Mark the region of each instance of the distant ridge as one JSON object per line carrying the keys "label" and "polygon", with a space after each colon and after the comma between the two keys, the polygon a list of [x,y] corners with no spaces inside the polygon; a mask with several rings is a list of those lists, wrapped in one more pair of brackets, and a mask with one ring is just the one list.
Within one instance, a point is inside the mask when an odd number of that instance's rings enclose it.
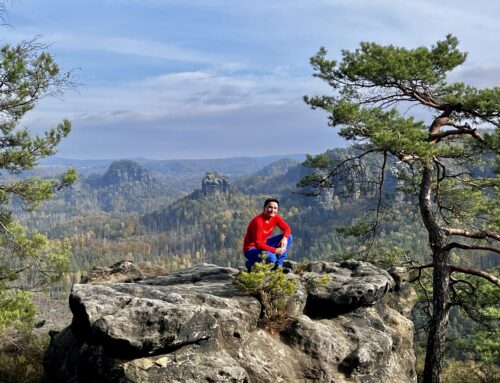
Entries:
{"label": "distant ridge", "polygon": [[108,158],[110,159],[75,159],[64,157],[60,157],[54,156],[45,158],[40,161],[40,165],[67,164],[83,164],[81,165],[96,164],[101,165],[110,164],[115,161],[124,159],[125,160],[129,160],[141,163],[148,162],[179,162],[218,161],[225,161],[235,159],[250,159],[273,162],[283,158],[292,158],[301,161],[305,160],[306,154],[295,153],[297,154],[281,154],[266,156],[248,156],[226,157],[211,159],[150,159],[142,157]]}
{"label": "distant ridge", "polygon": [[[306,158],[306,154],[292,154],[288,155],[278,155],[258,157],[236,157],[213,159],[184,159],[154,160],[142,158],[127,159],[138,163],[150,170],[157,179],[165,181],[172,182],[185,191],[192,191],[193,187],[198,185],[199,181],[205,173],[214,171],[232,179],[249,175],[279,160],[286,158],[301,162]],[[109,159],[72,159],[57,157],[52,157],[41,161],[37,171],[44,174],[58,174],[64,169],[70,167],[75,167],[80,175],[87,176],[91,174],[103,174],[107,169],[115,160]]]}

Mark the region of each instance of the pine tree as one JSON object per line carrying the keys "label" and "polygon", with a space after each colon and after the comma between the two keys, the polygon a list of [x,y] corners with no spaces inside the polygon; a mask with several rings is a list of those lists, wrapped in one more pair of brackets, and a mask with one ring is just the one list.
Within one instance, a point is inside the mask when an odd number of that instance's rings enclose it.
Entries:
{"label": "pine tree", "polygon": [[29,210],[37,208],[41,202],[52,197],[55,191],[76,180],[75,170],[70,170],[56,179],[42,179],[35,177],[24,177],[22,173],[35,167],[40,159],[54,154],[60,141],[69,134],[71,127],[70,121],[65,120],[55,127],[46,131],[43,135],[34,135],[27,129],[19,126],[22,117],[28,112],[45,96],[60,95],[63,90],[72,84],[70,73],[62,73],[50,54],[45,51],[46,47],[35,40],[23,42],[15,46],[5,45],[0,48],[0,166],[2,177],[0,181],[0,336],[9,326],[26,324],[33,318],[34,312],[28,290],[44,286],[57,280],[68,267],[69,245],[64,241],[49,241],[46,236],[36,232],[28,232],[25,228],[14,221],[9,207],[13,200],[22,203],[24,209]]}
{"label": "pine tree", "polygon": [[[500,204],[498,198],[499,179],[494,162],[500,151],[500,87],[480,89],[461,83],[447,83],[446,75],[465,62],[467,54],[458,50],[458,40],[450,35],[430,48],[420,47],[413,49],[362,42],[356,51],[342,51],[342,60],[338,62],[326,58],[327,52],[323,47],[311,60],[315,75],[333,88],[332,94],[304,98],[313,109],[320,108],[329,113],[329,125],[340,128],[340,137],[353,142],[357,154],[341,160],[333,161],[327,156],[309,157],[306,164],[318,170],[303,179],[300,185],[306,187],[314,194],[322,188],[348,187],[358,184],[362,175],[377,197],[372,221],[364,222],[351,230],[368,233],[374,239],[380,232],[380,222],[395,205],[383,192],[389,165],[397,169],[400,189],[409,200],[413,197],[423,224],[428,234],[431,262],[415,267],[419,270],[433,268],[431,315],[429,327],[424,376],[424,383],[439,383],[450,308],[461,303],[461,293],[475,286],[462,278],[456,278],[451,274],[460,273],[482,278],[498,286],[499,280],[493,275],[481,271],[450,264],[450,256],[457,251],[485,251],[499,253],[500,227]],[[410,115],[419,110],[430,115],[430,125]],[[378,159],[377,165],[366,171],[365,161]],[[368,243],[367,252],[374,243],[373,239]]]}

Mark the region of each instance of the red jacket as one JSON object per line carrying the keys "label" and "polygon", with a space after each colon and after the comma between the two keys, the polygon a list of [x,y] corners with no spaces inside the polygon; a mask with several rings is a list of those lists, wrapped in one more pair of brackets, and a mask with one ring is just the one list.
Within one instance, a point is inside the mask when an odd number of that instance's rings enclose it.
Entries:
{"label": "red jacket", "polygon": [[278,215],[266,220],[263,213],[261,213],[253,218],[249,224],[245,236],[243,246],[243,253],[252,248],[269,251],[275,254],[276,248],[267,245],[266,241],[272,234],[277,225],[283,232],[284,237],[288,238],[291,233],[291,229],[287,223]]}

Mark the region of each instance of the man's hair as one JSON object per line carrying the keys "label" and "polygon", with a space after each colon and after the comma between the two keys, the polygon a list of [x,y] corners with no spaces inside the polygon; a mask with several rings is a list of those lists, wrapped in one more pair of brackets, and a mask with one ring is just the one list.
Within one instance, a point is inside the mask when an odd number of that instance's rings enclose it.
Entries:
{"label": "man's hair", "polygon": [[279,201],[275,198],[269,198],[265,200],[264,205],[264,209],[269,203],[273,202],[277,203],[277,204],[279,208]]}

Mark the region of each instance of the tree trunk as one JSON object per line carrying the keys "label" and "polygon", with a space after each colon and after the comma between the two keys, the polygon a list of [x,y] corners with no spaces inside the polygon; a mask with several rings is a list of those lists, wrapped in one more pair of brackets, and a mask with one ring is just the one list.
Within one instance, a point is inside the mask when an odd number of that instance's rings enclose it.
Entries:
{"label": "tree trunk", "polygon": [[449,314],[449,270],[447,266],[449,252],[439,252],[433,254],[434,263],[433,276],[433,313],[429,325],[423,381],[423,383],[441,383],[441,379],[442,363],[444,356]]}
{"label": "tree trunk", "polygon": [[447,265],[449,256],[449,251],[442,251],[448,241],[448,236],[440,226],[437,221],[433,213],[431,198],[432,188],[432,167],[429,165],[424,165],[419,195],[419,205],[422,218],[429,235],[429,244],[432,250],[433,264],[433,313],[430,322],[427,344],[423,383],[441,383],[441,375],[449,313],[449,288],[450,272]]}

